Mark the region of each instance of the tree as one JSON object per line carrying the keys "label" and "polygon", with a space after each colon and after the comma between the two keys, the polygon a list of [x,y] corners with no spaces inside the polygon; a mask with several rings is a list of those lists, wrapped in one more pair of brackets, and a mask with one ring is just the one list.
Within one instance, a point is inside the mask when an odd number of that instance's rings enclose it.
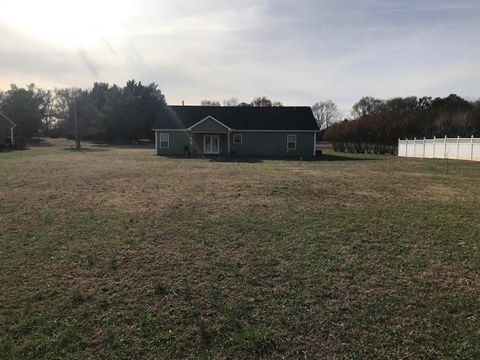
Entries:
{"label": "tree", "polygon": [[49,130],[58,136],[63,136],[67,137],[72,138],[74,134],[73,113],[73,96],[78,97],[82,90],[79,88],[66,88],[62,89],[55,89],[53,101],[52,106],[52,112],[56,120],[53,127]]}
{"label": "tree", "polygon": [[9,90],[4,93],[2,99],[0,109],[3,113],[14,121],[17,125],[17,134],[29,138],[39,134],[43,124],[42,124],[47,108],[47,104],[49,100],[49,94],[48,92],[37,87],[33,84],[28,85],[27,88],[20,88],[13,84],[12,83]]}
{"label": "tree", "polygon": [[440,136],[471,136],[473,127],[469,115],[474,112],[474,104],[454,94],[452,94],[444,98],[436,98],[431,101],[431,105],[427,114],[428,124],[431,130],[431,135]]}
{"label": "tree", "polygon": [[146,86],[141,83],[131,79],[119,92],[115,89],[113,95],[110,99],[112,103],[108,104],[112,111],[108,113],[108,117],[113,125],[113,136],[115,140],[126,141],[131,141],[142,138],[153,138],[152,129],[153,123],[158,116],[163,113],[167,113],[166,100],[156,84],[152,83]]}
{"label": "tree", "polygon": [[412,97],[407,97],[403,98],[399,97],[387,100],[385,103],[386,111],[388,111],[399,114],[404,114],[411,113],[415,112],[419,110],[421,106],[420,100],[414,96],[410,96]]}
{"label": "tree", "polygon": [[54,106],[54,94],[50,89],[44,93],[44,112],[42,120],[42,127],[41,131],[44,136],[50,136],[52,128],[53,128],[56,121],[55,113],[53,108]]}
{"label": "tree", "polygon": [[480,137],[480,100],[476,100],[478,101],[474,102],[472,110],[469,113],[469,124],[471,128],[471,133],[476,137]]}
{"label": "tree", "polygon": [[278,101],[274,101],[272,104],[273,107],[283,107],[283,106],[282,102]]}
{"label": "tree", "polygon": [[239,102],[237,98],[233,97],[228,99],[223,100],[223,106],[238,106],[239,104]]}
{"label": "tree", "polygon": [[329,126],[335,122],[340,118],[340,114],[336,105],[332,100],[323,101],[315,103],[312,107],[312,111],[317,121],[317,123],[320,129],[324,128],[328,128]]}
{"label": "tree", "polygon": [[262,97],[257,97],[252,100],[251,105],[255,107],[271,107],[272,105],[272,101],[266,97],[264,96],[260,96]]}
{"label": "tree", "polygon": [[110,87],[108,83],[103,83],[95,82],[91,91],[90,94],[95,105],[98,109],[103,109],[105,106],[107,102],[108,93],[110,89]]}
{"label": "tree", "polygon": [[55,92],[55,100],[52,108],[52,112],[56,120],[56,131],[53,133],[59,133],[69,138],[75,138],[75,117],[77,120],[77,131],[79,135],[78,140],[77,147],[79,147],[81,138],[96,139],[100,139],[104,129],[101,120],[100,111],[95,105],[90,91],[77,88],[65,89],[57,89]]}
{"label": "tree", "polygon": [[436,118],[434,123],[436,131],[435,132],[436,136],[442,137],[449,134],[459,136],[465,136],[463,137],[471,136],[473,130],[469,120],[470,120],[467,112],[462,112],[458,112],[450,113],[442,113]]}
{"label": "tree", "polygon": [[325,139],[332,141],[337,149],[342,149],[347,151],[383,153],[387,152],[394,153],[398,138],[407,138],[411,139],[424,137],[443,136],[447,135],[451,137],[462,136],[467,137],[480,134],[480,108],[478,102],[471,102],[453,94],[445,98],[411,97],[389,99],[385,101],[371,98],[362,98],[354,107],[357,117],[350,121],[335,124],[325,132]]}
{"label": "tree", "polygon": [[356,103],[353,105],[353,109],[352,114],[355,118],[357,118],[370,115],[379,111],[384,103],[384,101],[367,96],[362,98]]}
{"label": "tree", "polygon": [[116,85],[110,86],[104,83],[95,83],[91,90],[73,89],[57,89],[55,95],[55,110],[58,121],[56,125],[57,133],[69,137],[73,137],[74,124],[72,95],[76,100],[79,127],[82,137],[97,140],[123,142],[130,142],[136,139],[145,138],[153,138],[152,127],[156,118],[160,116],[170,116],[163,95],[156,84],[144,85],[131,79],[123,88]]}
{"label": "tree", "polygon": [[211,100],[205,99],[200,102],[201,107],[202,106],[221,106],[219,101],[213,100]]}

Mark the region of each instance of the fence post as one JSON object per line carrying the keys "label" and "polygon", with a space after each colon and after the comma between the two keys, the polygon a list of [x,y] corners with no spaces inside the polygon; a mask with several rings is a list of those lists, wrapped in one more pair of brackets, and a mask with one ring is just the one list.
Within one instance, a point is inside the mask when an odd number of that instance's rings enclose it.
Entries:
{"label": "fence post", "polygon": [[416,156],[416,137],[414,137],[414,141],[413,154],[414,159]]}
{"label": "fence post", "polygon": [[426,141],[424,136],[423,141],[423,158],[425,158],[425,155]]}
{"label": "fence post", "polygon": [[433,139],[433,157],[431,158],[435,158],[436,142],[436,136],[434,136]]}
{"label": "fence post", "polygon": [[471,138],[471,160],[473,160],[473,156],[474,144],[473,139],[474,141],[474,135],[472,135]]}
{"label": "fence post", "polygon": [[461,137],[457,136],[457,149],[456,158],[458,161],[459,157],[459,150],[460,138]]}
{"label": "fence post", "polygon": [[448,158],[447,157],[447,135],[445,135],[444,144],[444,159]]}

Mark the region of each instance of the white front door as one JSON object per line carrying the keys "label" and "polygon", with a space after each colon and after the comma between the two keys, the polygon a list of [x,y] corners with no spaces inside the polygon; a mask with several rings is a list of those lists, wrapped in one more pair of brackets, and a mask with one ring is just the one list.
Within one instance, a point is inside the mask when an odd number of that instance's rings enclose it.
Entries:
{"label": "white front door", "polygon": [[216,135],[204,134],[204,154],[219,154],[220,152],[220,142],[219,135]]}

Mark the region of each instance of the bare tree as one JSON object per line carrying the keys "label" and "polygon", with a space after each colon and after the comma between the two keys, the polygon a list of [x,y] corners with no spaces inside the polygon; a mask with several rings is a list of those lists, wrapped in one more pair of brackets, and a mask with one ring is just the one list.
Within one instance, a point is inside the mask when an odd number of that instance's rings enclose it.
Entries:
{"label": "bare tree", "polygon": [[201,107],[202,106],[221,106],[219,101],[213,100],[211,100],[205,99],[200,102]]}
{"label": "bare tree", "polygon": [[43,128],[43,133],[45,136],[49,136],[51,130],[57,119],[56,120],[54,109],[53,110],[54,104],[54,93],[49,90],[45,92],[44,103],[44,116],[42,120]]}
{"label": "bare tree", "polygon": [[323,101],[315,103],[312,107],[312,111],[317,121],[317,123],[320,129],[324,128],[328,128],[330,125],[339,120],[340,114],[336,105],[332,100]]}
{"label": "bare tree", "polygon": [[237,98],[233,97],[228,99],[223,100],[223,106],[238,106],[239,104],[239,100]]}
{"label": "bare tree", "polygon": [[272,105],[272,101],[266,97],[264,96],[260,97],[258,97],[254,98],[251,104],[252,106],[257,107],[271,107]]}
{"label": "bare tree", "polygon": [[77,102],[82,94],[82,89],[78,88],[56,89],[54,100],[52,104],[52,113],[59,126],[64,127],[64,131],[71,134],[73,132],[75,139],[75,148],[80,149],[81,147],[79,134],[78,121]]}
{"label": "bare tree", "polygon": [[358,118],[370,115],[378,112],[385,103],[383,100],[373,98],[373,97],[368,96],[362,98],[356,103],[353,106],[352,114],[354,118]]}

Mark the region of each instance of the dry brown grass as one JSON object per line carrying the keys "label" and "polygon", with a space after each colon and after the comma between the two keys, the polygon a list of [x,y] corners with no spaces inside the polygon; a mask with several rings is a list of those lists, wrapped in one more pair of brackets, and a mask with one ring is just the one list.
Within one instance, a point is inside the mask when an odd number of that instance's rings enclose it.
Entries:
{"label": "dry brown grass", "polygon": [[386,156],[332,156],[326,161],[305,162],[276,160],[233,162],[155,157],[152,150],[112,148],[75,152],[56,146],[0,155],[0,339],[0,352],[12,358],[82,358],[86,357],[165,358],[246,358],[259,357],[312,358],[337,357],[414,358],[443,357],[460,358],[480,356],[478,327],[480,302],[479,243],[480,193],[478,189],[479,163],[450,162],[448,173],[444,162],[412,160]]}

